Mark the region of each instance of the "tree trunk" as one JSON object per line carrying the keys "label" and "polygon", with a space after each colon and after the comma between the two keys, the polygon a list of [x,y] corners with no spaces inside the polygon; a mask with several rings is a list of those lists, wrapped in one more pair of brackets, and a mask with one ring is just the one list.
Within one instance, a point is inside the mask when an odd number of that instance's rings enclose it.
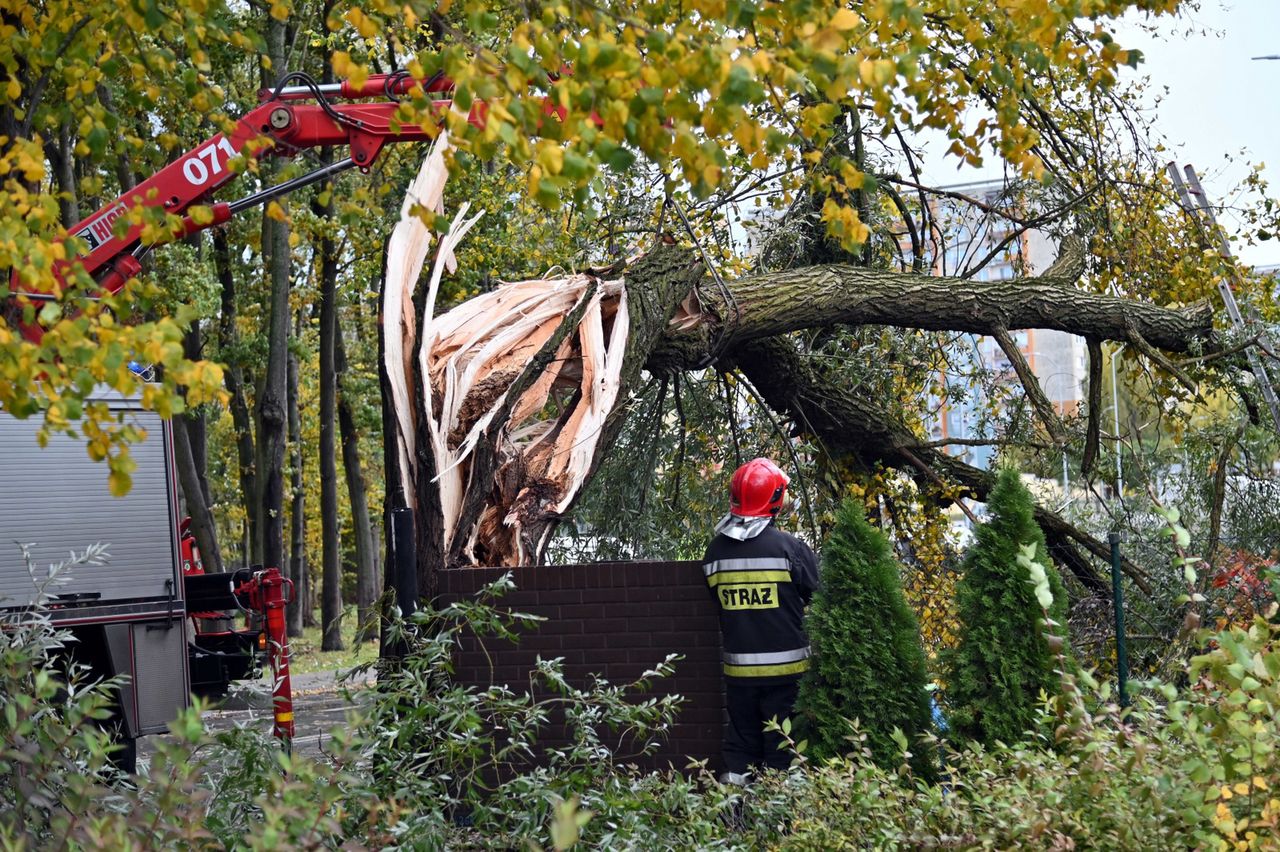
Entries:
{"label": "tree trunk", "polygon": [[224,570],[218,545],[214,520],[200,482],[200,477],[190,441],[190,427],[188,417],[184,414],[172,419],[175,460],[187,512],[191,520],[191,527],[199,549],[206,573],[220,573]]}
{"label": "tree trunk", "polygon": [[[380,310],[377,323],[378,345],[378,369],[381,413],[384,472],[384,495],[381,520],[385,545],[383,552],[383,605],[380,611],[383,620],[379,635],[379,655],[389,661],[401,657],[405,651],[403,642],[392,641],[385,628],[389,620],[401,613],[401,595],[406,592],[399,587],[400,578],[397,569],[398,547],[394,529],[394,518],[397,511],[407,511],[402,484],[397,445],[396,417],[386,363],[386,339],[388,334],[399,333],[399,329],[387,329]],[[379,306],[388,284],[385,265],[386,255],[384,247]],[[415,517],[415,534],[422,535],[422,518]]]}
{"label": "tree trunk", "polygon": [[[286,440],[287,412],[287,368],[289,328],[290,249],[288,224],[264,214],[262,222],[263,260],[268,272],[270,288],[267,365],[257,403],[257,460],[259,505],[261,514],[259,528],[261,563],[264,567],[284,568],[283,490],[283,470]],[[268,53],[274,68],[285,68],[285,25],[270,17],[267,32]]]}
{"label": "tree trunk", "polygon": [[356,550],[357,602],[359,626],[362,632],[376,615],[374,607],[378,594],[377,552],[368,508],[366,484],[363,477],[359,453],[359,437],[350,403],[342,388],[342,377],[348,368],[341,329],[335,321],[334,339],[337,388],[337,408],[345,477],[351,510]]}
{"label": "tree trunk", "polygon": [[[341,626],[342,610],[342,568],[335,444],[336,400],[335,338],[337,333],[337,266],[336,247],[327,235],[320,238],[319,253],[320,264],[319,397],[319,458],[321,497],[322,557],[322,592],[321,599],[322,651],[343,650]],[[331,216],[331,206],[312,201],[313,212],[322,217]],[[320,157],[323,166],[332,160],[331,155]]]}
{"label": "tree trunk", "polygon": [[230,399],[229,405],[235,432],[238,476],[245,519],[247,544],[241,557],[245,564],[262,564],[262,556],[257,544],[260,540],[257,529],[260,525],[260,505],[257,500],[256,459],[252,419],[245,393],[245,382],[237,351],[238,335],[235,327],[237,312],[234,271],[231,262],[231,255],[225,231],[219,228],[212,231],[215,270],[221,285],[221,309],[219,321],[219,346],[222,359],[225,363],[224,378]]}
{"label": "tree trunk", "polygon": [[77,183],[75,174],[74,141],[69,122],[64,121],[59,128],[56,138],[50,138],[45,143],[45,154],[50,163],[57,188],[61,222],[63,226],[69,229],[80,221],[80,214],[77,196]]}
{"label": "tree trunk", "polygon": [[[286,608],[287,634],[292,637],[301,636],[309,611],[308,582],[305,552],[305,487],[303,473],[304,454],[302,448],[298,392],[298,361],[291,346],[287,364],[288,402],[288,437],[291,449],[291,486],[292,496],[290,514],[290,555],[287,575],[294,583],[294,600]],[[295,335],[300,338],[302,330],[301,311],[295,319]]]}
{"label": "tree trunk", "polygon": [[[192,528],[206,571],[210,573],[222,573],[224,569],[216,531],[216,523],[211,510],[208,484],[205,470],[204,419],[202,414],[189,410],[172,419],[175,459],[179,480]],[[195,323],[184,338],[185,356],[193,360],[200,357],[201,344],[199,323]]]}

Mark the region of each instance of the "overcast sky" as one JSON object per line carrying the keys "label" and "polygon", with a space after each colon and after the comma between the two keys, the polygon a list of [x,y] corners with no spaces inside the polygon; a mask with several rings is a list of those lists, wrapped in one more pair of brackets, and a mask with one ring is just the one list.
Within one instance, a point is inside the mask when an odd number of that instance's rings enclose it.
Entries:
{"label": "overcast sky", "polygon": [[[1280,196],[1280,61],[1252,61],[1250,57],[1280,53],[1280,0],[1202,0],[1202,10],[1160,23],[1164,38],[1153,38],[1133,23],[1140,19],[1132,15],[1116,33],[1122,46],[1139,48],[1146,58],[1135,73],[1150,76],[1153,90],[1169,88],[1155,115],[1155,125],[1180,163],[1193,163],[1200,174],[1211,200],[1222,200],[1247,172],[1249,163],[1265,163],[1272,197]],[[1237,254],[1253,265],[1280,264],[1280,239],[1253,246],[1236,245]],[[931,171],[935,179],[952,183],[998,177],[1001,171],[994,164],[980,171],[955,171],[953,165],[935,164]],[[1229,164],[1228,155],[1237,159]]]}

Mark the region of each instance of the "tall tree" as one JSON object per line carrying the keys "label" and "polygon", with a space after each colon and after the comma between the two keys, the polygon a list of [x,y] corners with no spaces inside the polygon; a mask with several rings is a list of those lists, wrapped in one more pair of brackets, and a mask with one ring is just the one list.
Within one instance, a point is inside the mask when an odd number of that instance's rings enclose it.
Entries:
{"label": "tall tree", "polygon": [[[337,289],[338,261],[336,244],[327,231],[321,236],[318,249],[319,269],[320,328],[319,341],[319,443],[318,447],[321,493],[322,565],[321,621],[322,627],[322,650],[341,650],[343,646],[341,627],[342,609],[342,569],[335,437],[337,382],[335,364],[337,325]],[[323,220],[332,217],[332,203],[315,200],[313,210]],[[326,164],[333,159],[327,152],[321,159]]]}
{"label": "tall tree", "polygon": [[245,515],[247,547],[241,557],[245,564],[262,564],[260,545],[261,505],[257,498],[257,465],[252,414],[247,400],[246,382],[240,362],[239,335],[236,328],[237,317],[236,284],[229,243],[225,229],[215,229],[212,236],[214,266],[221,293],[218,333],[219,348],[226,365],[224,374],[235,439],[235,456],[239,495]]}
{"label": "tall tree", "polygon": [[299,365],[295,349],[299,345],[302,331],[302,314],[300,309],[296,314],[294,344],[289,347],[288,370],[288,435],[291,451],[290,472],[291,476],[290,549],[287,575],[294,583],[294,598],[286,609],[287,627],[290,636],[301,636],[310,607],[310,593],[306,554],[305,478],[303,472],[304,458],[298,395],[299,391]]}
{"label": "tall tree", "polygon": [[362,631],[376,615],[374,607],[380,588],[377,557],[378,551],[368,507],[367,490],[359,454],[359,436],[350,398],[344,386],[343,378],[348,368],[345,344],[340,326],[335,326],[335,357],[338,386],[338,417],[345,477],[350,505],[356,556],[356,587],[359,624]]}
{"label": "tall tree", "polygon": [[[285,566],[284,538],[283,473],[287,431],[287,370],[290,312],[289,300],[291,265],[291,251],[287,218],[278,205],[273,205],[263,214],[261,236],[266,277],[269,283],[268,355],[256,406],[257,436],[257,489],[260,518],[258,533],[262,563],[266,568]],[[267,54],[271,68],[280,69],[286,67],[286,24],[272,15],[267,22]],[[273,82],[264,70],[263,86]]]}
{"label": "tall tree", "polygon": [[[179,481],[195,538],[207,573],[219,573],[224,570],[222,555],[218,542],[216,525],[210,505],[210,492],[206,473],[205,424],[203,412],[196,407],[172,420],[175,460]],[[193,360],[199,359],[202,346],[199,321],[190,328],[184,339],[187,357]]]}
{"label": "tall tree", "polygon": [[1027,570],[1016,560],[1023,545],[1035,545],[1036,561],[1046,566],[1053,599],[1051,615],[1059,625],[1065,624],[1066,600],[1062,582],[1048,561],[1044,537],[1033,516],[1034,502],[1015,469],[1003,468],[986,502],[990,518],[975,530],[976,541],[965,554],[962,576],[957,587],[957,612],[961,623],[959,645],[947,655],[947,697],[953,734],[988,745],[1019,742],[1032,725],[1042,692],[1053,695],[1060,681],[1055,669],[1055,654],[1046,639],[1043,613]]}
{"label": "tall tree", "polygon": [[796,704],[813,756],[822,759],[850,752],[848,720],[858,719],[874,761],[886,768],[895,768],[902,758],[891,734],[897,728],[906,736],[913,756],[912,765],[923,777],[933,778],[936,762],[933,748],[920,738],[930,730],[931,718],[925,657],[916,618],[903,594],[899,568],[886,537],[868,523],[860,504],[847,499],[839,509],[834,528],[822,547],[821,584],[810,606],[805,625],[816,658],[802,681]]}

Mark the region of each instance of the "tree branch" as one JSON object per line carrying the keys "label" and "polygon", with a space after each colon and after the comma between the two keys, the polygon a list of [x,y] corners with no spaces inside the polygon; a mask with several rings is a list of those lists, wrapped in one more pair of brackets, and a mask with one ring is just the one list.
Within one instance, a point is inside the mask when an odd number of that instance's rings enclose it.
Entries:
{"label": "tree branch", "polygon": [[1220,539],[1222,514],[1227,476],[1231,456],[1244,433],[1244,427],[1240,426],[1231,439],[1225,443],[1215,460],[1214,482],[1210,516],[1210,532],[1204,556],[1212,566]]}
{"label": "tree branch", "polygon": [[1198,396],[1198,388],[1195,382],[1191,380],[1189,376],[1147,341],[1134,322],[1128,321],[1129,330],[1128,340],[1149,359],[1168,372],[1194,396]]}
{"label": "tree branch", "polygon": [[[820,362],[806,358],[786,338],[770,338],[743,344],[730,355],[770,407],[790,417],[808,433],[819,440],[830,455],[843,458],[870,472],[879,465],[917,472],[936,483],[955,483],[943,489],[948,498],[957,501],[965,495],[983,500],[994,486],[995,476],[926,445],[867,393],[857,393],[828,377]],[[1035,517],[1047,536],[1051,552],[1087,587],[1103,594],[1108,584],[1074,548],[1077,544],[1094,554],[1110,555],[1107,545],[1082,532],[1051,511],[1038,506]],[[1150,588],[1144,573],[1130,562],[1124,566],[1140,587]]]}
{"label": "tree branch", "polygon": [[1099,454],[1100,432],[1103,353],[1100,342],[1097,338],[1091,337],[1086,340],[1089,356],[1089,371],[1087,391],[1087,421],[1085,441],[1081,463],[1081,473],[1087,478],[1092,472]]}
{"label": "tree branch", "polygon": [[993,335],[997,327],[1009,330],[1029,328],[1053,329],[1103,340],[1131,340],[1135,332],[1151,345],[1170,352],[1184,352],[1198,339],[1210,350],[1219,348],[1212,329],[1212,309],[1207,302],[1176,310],[1078,289],[1075,285],[1083,270],[1083,247],[1073,239],[1066,242],[1058,261],[1039,277],[981,281],[833,264],[759,275],[727,282],[731,302],[717,287],[702,290],[702,322],[692,329],[668,333],[648,359],[650,366],[670,373],[692,368],[705,358],[709,338],[723,334],[725,347],[793,331],[836,324],[876,325]]}
{"label": "tree branch", "polygon": [[1009,360],[1020,382],[1027,393],[1028,399],[1045,427],[1052,441],[1060,447],[1066,443],[1065,428],[1031,368],[1019,348],[1006,329],[998,327],[993,330],[993,336]]}

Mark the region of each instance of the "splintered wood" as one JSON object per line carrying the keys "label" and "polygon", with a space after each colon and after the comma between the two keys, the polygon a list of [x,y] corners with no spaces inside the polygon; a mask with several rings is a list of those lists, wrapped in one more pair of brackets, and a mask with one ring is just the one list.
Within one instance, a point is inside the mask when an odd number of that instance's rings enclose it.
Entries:
{"label": "splintered wood", "polygon": [[540,556],[557,518],[569,508],[590,473],[605,422],[618,399],[629,324],[625,289],[621,280],[602,281],[587,274],[565,274],[502,285],[436,317],[433,310],[442,274],[457,267],[453,251],[479,215],[467,220],[465,203],[438,247],[419,324],[413,321],[413,294],[432,237],[412,211],[415,204],[437,212],[445,167],[441,144],[432,150],[411,190],[390,241],[383,309],[387,374],[396,415],[397,453],[404,475],[406,505],[413,506],[412,483],[417,481],[415,427],[422,422],[429,441],[443,523],[442,553],[452,564],[498,566],[529,564]]}

